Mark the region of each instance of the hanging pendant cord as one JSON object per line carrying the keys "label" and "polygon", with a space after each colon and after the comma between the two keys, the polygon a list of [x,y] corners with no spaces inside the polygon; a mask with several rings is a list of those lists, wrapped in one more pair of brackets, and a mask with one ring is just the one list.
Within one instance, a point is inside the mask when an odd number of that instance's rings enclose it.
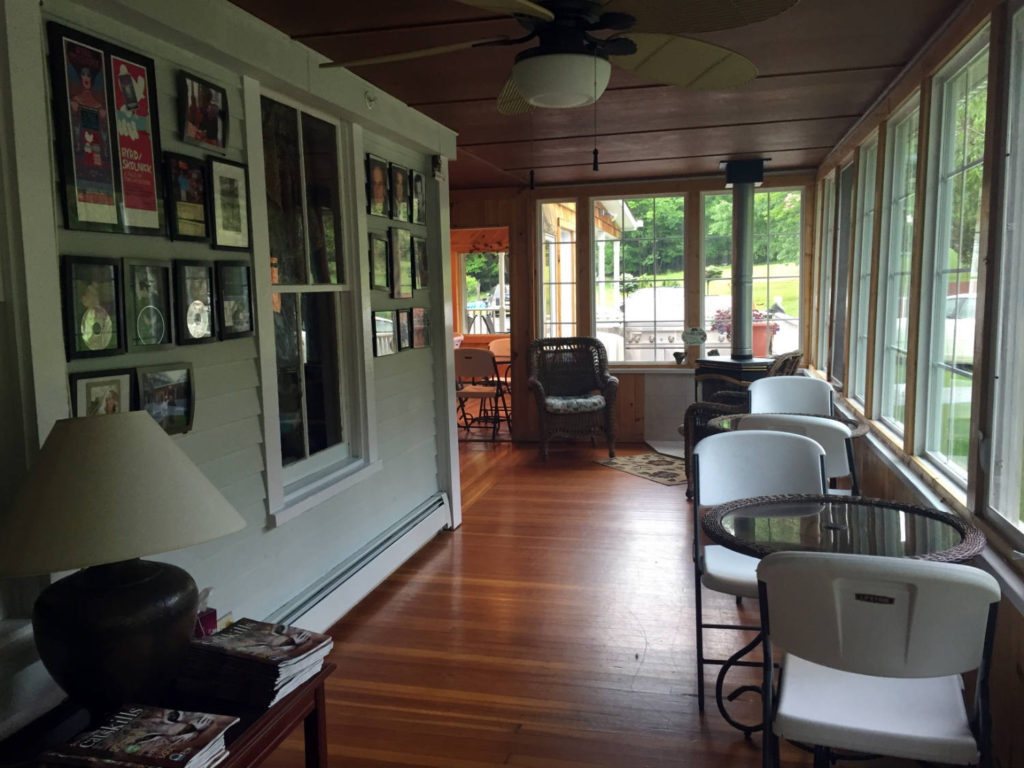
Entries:
{"label": "hanging pendant cord", "polygon": [[594,79],[593,83],[594,93],[593,125],[594,137],[593,162],[592,168],[594,172],[599,171],[599,154],[597,144],[597,56],[595,52],[594,59]]}

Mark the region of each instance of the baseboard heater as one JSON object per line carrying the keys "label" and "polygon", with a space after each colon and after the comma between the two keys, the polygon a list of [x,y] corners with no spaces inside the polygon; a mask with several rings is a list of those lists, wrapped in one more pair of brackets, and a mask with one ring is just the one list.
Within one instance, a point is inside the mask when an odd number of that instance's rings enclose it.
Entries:
{"label": "baseboard heater", "polygon": [[[391,527],[266,618],[269,622],[290,624],[298,623],[305,617],[317,616],[299,625],[311,630],[322,631],[339,618],[440,530],[450,526],[451,514],[447,493],[439,492],[430,497]],[[334,603],[333,609],[321,610],[327,602]],[[339,599],[335,598],[341,591],[349,592]],[[325,613],[332,618],[321,619]],[[310,622],[322,625],[311,627]],[[427,525],[432,519],[436,525]],[[397,551],[388,553],[393,547]]]}

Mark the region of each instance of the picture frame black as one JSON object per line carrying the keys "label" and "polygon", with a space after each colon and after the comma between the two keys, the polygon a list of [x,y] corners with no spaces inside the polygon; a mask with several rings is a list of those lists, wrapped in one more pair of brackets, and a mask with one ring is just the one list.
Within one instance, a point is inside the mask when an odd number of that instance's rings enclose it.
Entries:
{"label": "picture frame black", "polygon": [[394,354],[397,350],[397,330],[398,319],[396,310],[387,310],[372,312],[373,348],[374,357],[380,357]]}
{"label": "picture frame black", "polygon": [[124,314],[123,307],[123,273],[120,259],[65,255],[62,259],[62,298],[64,331],[67,359],[117,355],[125,352]]}
{"label": "picture frame black", "polygon": [[423,289],[429,287],[429,263],[427,242],[425,238],[417,237],[412,238],[414,281],[414,289]]}
{"label": "picture frame black", "polygon": [[50,21],[47,30],[61,204],[65,228],[74,230],[163,235],[166,230],[155,64],[151,58]]}
{"label": "picture frame black", "polygon": [[410,230],[397,228],[389,228],[389,236],[392,266],[392,298],[412,298],[414,281],[412,254],[412,238]]}
{"label": "picture frame black", "polygon": [[411,309],[412,317],[412,344],[413,348],[424,348],[430,346],[430,331],[429,312],[427,308],[419,307],[415,307]]}
{"label": "picture frame black", "polygon": [[176,260],[174,264],[175,280],[175,292],[177,311],[176,335],[178,344],[193,344],[217,341],[217,321],[214,309],[215,285],[215,276],[214,263],[210,261]]}
{"label": "picture frame black", "polygon": [[225,149],[228,145],[229,114],[227,93],[224,88],[183,70],[179,70],[176,79],[177,86],[178,124],[182,141],[210,148]]}
{"label": "picture frame black", "polygon": [[69,376],[72,416],[77,418],[96,415],[104,415],[137,409],[137,402],[134,369],[127,368],[114,370],[74,373]]}
{"label": "picture frame black", "polygon": [[194,417],[195,403],[193,367],[191,363],[183,362],[136,368],[138,409],[147,411],[168,434],[184,434],[192,429]]}
{"label": "picture frame black", "polygon": [[391,218],[403,221],[412,221],[411,193],[409,174],[409,169],[391,162],[389,169],[389,180],[391,203]]}
{"label": "picture frame black", "polygon": [[398,310],[398,347],[399,351],[406,350],[412,348],[413,340],[413,313],[411,308]]}
{"label": "picture frame black", "polygon": [[248,178],[247,166],[216,156],[207,156],[207,174],[210,230],[212,247],[219,250],[248,251],[251,245]]}
{"label": "picture frame black", "polygon": [[391,198],[388,168],[388,162],[382,158],[371,154],[366,154],[366,163],[367,212],[371,215],[389,218],[391,214],[390,202]]}
{"label": "picture frame black", "polygon": [[216,275],[217,299],[216,303],[219,338],[223,340],[252,336],[255,330],[253,309],[251,268],[248,264],[235,261],[219,261],[215,263]]}
{"label": "picture frame black", "polygon": [[166,181],[165,197],[167,210],[166,216],[171,239],[176,240],[205,241],[209,239],[207,172],[207,165],[204,159],[173,153],[164,153],[164,177]]}
{"label": "picture frame black", "polygon": [[369,270],[370,288],[374,290],[389,290],[392,283],[390,245],[387,237],[377,233],[369,233]]}
{"label": "picture frame black", "polygon": [[174,346],[174,292],[172,288],[172,265],[170,261],[160,261],[145,259],[124,259],[123,264],[125,291],[125,310],[126,344],[128,352],[164,349]]}
{"label": "picture frame black", "polygon": [[412,197],[412,222],[419,224],[426,224],[426,207],[427,203],[425,179],[424,175],[415,169],[410,169]]}

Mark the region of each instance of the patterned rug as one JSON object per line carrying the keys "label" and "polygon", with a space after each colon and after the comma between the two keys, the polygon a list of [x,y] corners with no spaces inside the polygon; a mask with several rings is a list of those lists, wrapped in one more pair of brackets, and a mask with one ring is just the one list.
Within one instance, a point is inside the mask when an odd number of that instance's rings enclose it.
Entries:
{"label": "patterned rug", "polygon": [[624,456],[598,461],[597,463],[657,482],[666,485],[675,485],[686,484],[685,463],[683,459],[656,453],[645,453],[636,455]]}

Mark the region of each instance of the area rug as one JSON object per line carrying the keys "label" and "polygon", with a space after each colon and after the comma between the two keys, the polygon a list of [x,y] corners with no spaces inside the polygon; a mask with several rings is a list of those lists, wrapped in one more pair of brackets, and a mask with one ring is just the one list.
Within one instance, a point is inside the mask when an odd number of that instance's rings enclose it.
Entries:
{"label": "area rug", "polygon": [[666,485],[679,485],[686,483],[685,468],[685,463],[683,459],[664,455],[657,453],[647,453],[638,455],[622,456],[598,461],[597,463]]}

